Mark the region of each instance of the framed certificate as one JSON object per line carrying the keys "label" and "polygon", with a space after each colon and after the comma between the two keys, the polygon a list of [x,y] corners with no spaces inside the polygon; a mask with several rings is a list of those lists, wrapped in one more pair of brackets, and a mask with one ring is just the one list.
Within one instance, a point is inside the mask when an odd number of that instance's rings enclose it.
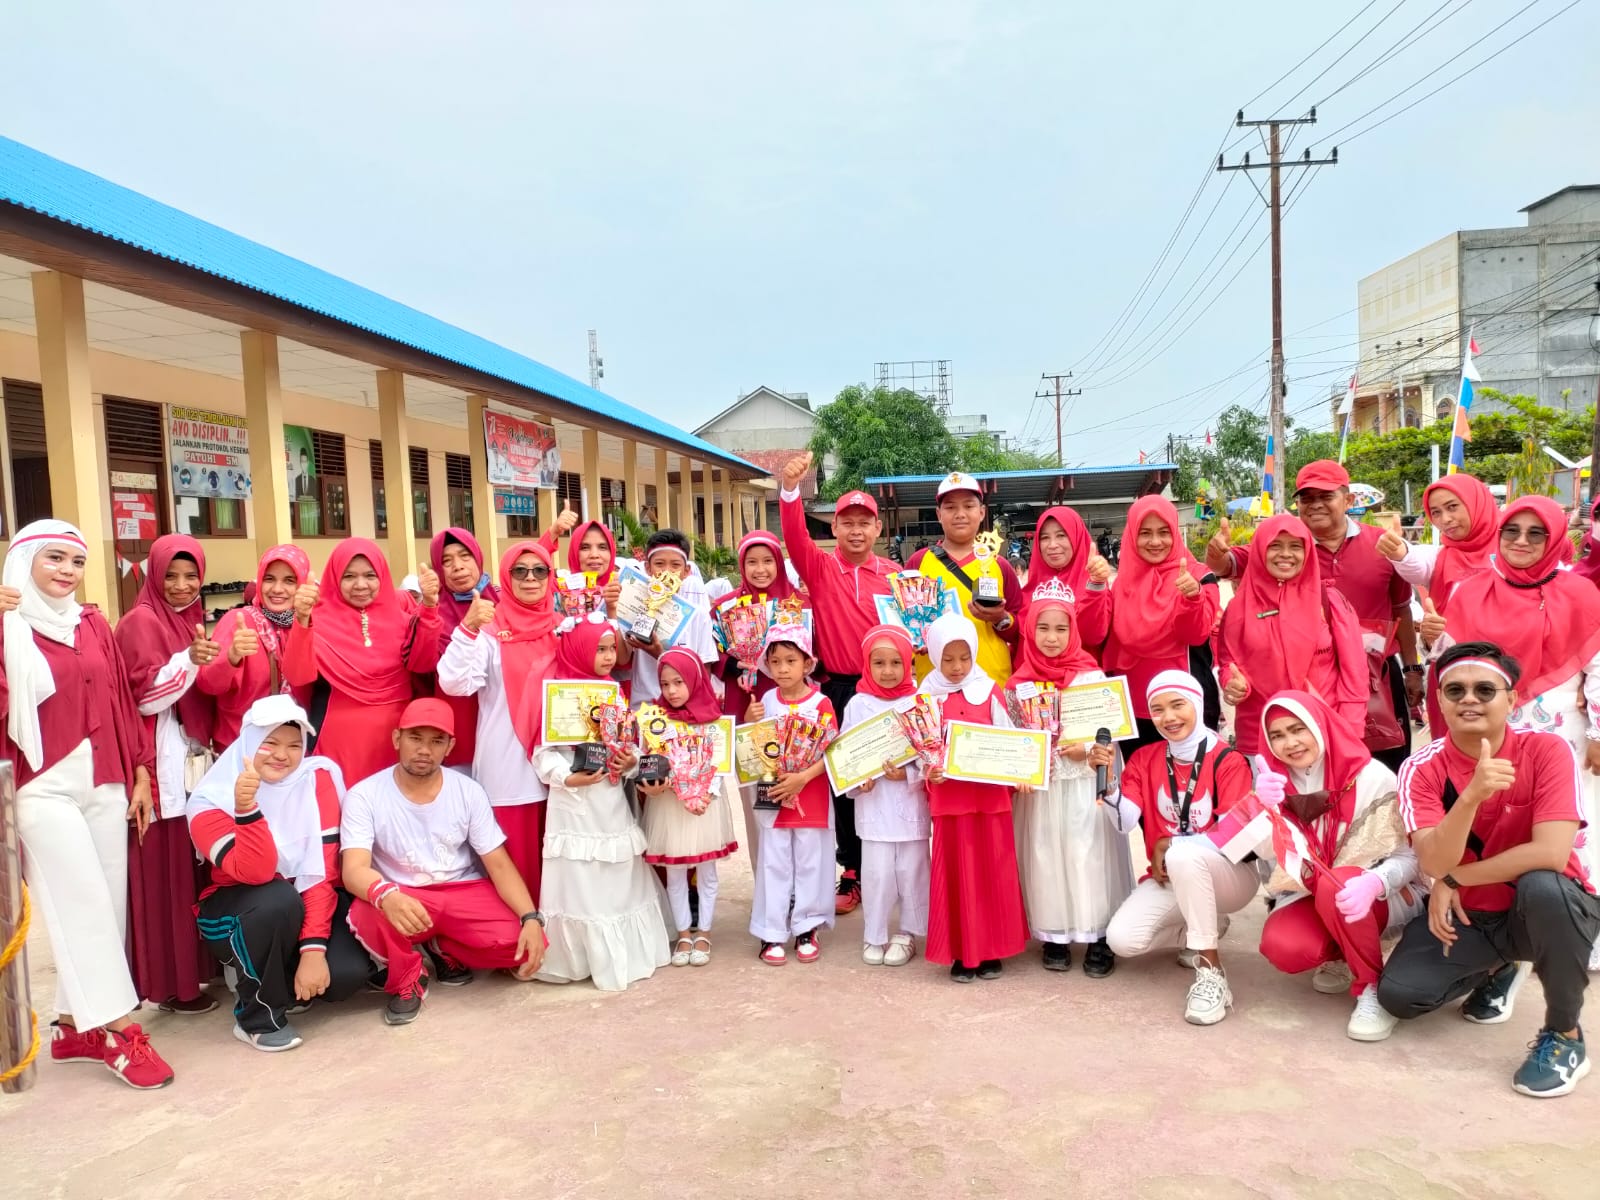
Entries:
{"label": "framed certificate", "polygon": [[1129,740],[1137,737],[1138,733],[1129,697],[1126,677],[1120,676],[1070,685],[1060,690],[1060,743],[1073,744],[1094,741],[1098,729],[1105,728],[1110,731],[1113,741]]}
{"label": "framed certificate", "polygon": [[1051,749],[1049,733],[1041,730],[1018,730],[953,721],[948,723],[946,752],[943,768],[949,778],[973,782],[1042,789],[1049,785]]}
{"label": "framed certificate", "polygon": [[736,767],[735,753],[736,739],[735,719],[731,716],[725,716],[701,729],[711,737],[718,775],[726,775],[735,773]]}
{"label": "framed certificate", "polygon": [[742,784],[757,783],[770,776],[775,778],[780,747],[778,730],[775,722],[767,720],[736,726],[734,739],[735,765],[738,781]]}
{"label": "framed certificate", "polygon": [[671,647],[683,634],[695,609],[689,602],[676,595],[658,599],[651,594],[650,577],[630,563],[621,566],[617,573],[620,592],[615,620],[625,634],[631,630],[634,624],[648,617],[655,621],[655,632],[664,646]]}
{"label": "framed certificate", "polygon": [[570,745],[593,742],[599,737],[590,719],[590,713],[597,705],[620,702],[620,685],[609,681],[547,681],[543,685],[543,715],[541,720],[540,739],[541,744]]}
{"label": "framed certificate", "polygon": [[841,793],[884,775],[886,762],[898,767],[914,761],[916,754],[892,708],[853,726],[837,735],[824,754],[827,774],[835,792]]}

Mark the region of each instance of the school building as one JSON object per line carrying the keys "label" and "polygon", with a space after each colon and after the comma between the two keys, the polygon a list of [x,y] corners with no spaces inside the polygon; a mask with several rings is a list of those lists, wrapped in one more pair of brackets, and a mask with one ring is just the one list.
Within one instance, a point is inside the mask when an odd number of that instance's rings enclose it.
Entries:
{"label": "school building", "polygon": [[[774,486],[765,469],[522,355],[11,140],[0,138],[0,463],[2,542],[31,520],[53,516],[77,524],[87,536],[92,559],[82,595],[115,616],[133,603],[151,540],[172,531],[201,539],[212,593],[253,579],[259,554],[292,540],[320,567],[337,539],[354,535],[378,539],[398,580],[426,560],[432,533],[451,524],[474,530],[492,567],[506,538],[532,535],[551,523],[563,500],[588,519],[615,508],[725,547],[762,521]],[[485,443],[486,422],[498,432],[494,446]]]}

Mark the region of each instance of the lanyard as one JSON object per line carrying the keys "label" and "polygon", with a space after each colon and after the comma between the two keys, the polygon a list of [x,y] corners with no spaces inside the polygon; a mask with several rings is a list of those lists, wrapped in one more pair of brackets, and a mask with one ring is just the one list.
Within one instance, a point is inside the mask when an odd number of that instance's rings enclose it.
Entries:
{"label": "lanyard", "polygon": [[[1177,835],[1187,835],[1193,832],[1190,826],[1190,810],[1197,784],[1202,771],[1208,747],[1203,741],[1193,765],[1190,778],[1177,809]],[[1170,748],[1166,751],[1165,762],[1171,796],[1177,802],[1179,790],[1176,780],[1173,757]]]}

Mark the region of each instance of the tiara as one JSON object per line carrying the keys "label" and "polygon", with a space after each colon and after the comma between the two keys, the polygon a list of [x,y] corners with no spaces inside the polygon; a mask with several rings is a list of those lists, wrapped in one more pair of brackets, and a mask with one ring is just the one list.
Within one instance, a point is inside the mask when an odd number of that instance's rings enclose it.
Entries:
{"label": "tiara", "polygon": [[1055,601],[1075,606],[1075,595],[1070,586],[1057,579],[1052,578],[1040,584],[1032,593],[1032,600],[1036,603],[1044,601]]}

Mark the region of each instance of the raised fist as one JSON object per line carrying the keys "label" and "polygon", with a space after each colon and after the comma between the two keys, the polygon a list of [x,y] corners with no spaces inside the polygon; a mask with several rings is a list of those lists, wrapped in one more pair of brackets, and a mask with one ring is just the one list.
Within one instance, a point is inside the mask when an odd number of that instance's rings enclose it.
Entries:
{"label": "raised fist", "polygon": [[801,482],[811,468],[814,461],[814,455],[809,451],[790,459],[783,468],[781,478],[784,491],[790,491],[797,490]]}

